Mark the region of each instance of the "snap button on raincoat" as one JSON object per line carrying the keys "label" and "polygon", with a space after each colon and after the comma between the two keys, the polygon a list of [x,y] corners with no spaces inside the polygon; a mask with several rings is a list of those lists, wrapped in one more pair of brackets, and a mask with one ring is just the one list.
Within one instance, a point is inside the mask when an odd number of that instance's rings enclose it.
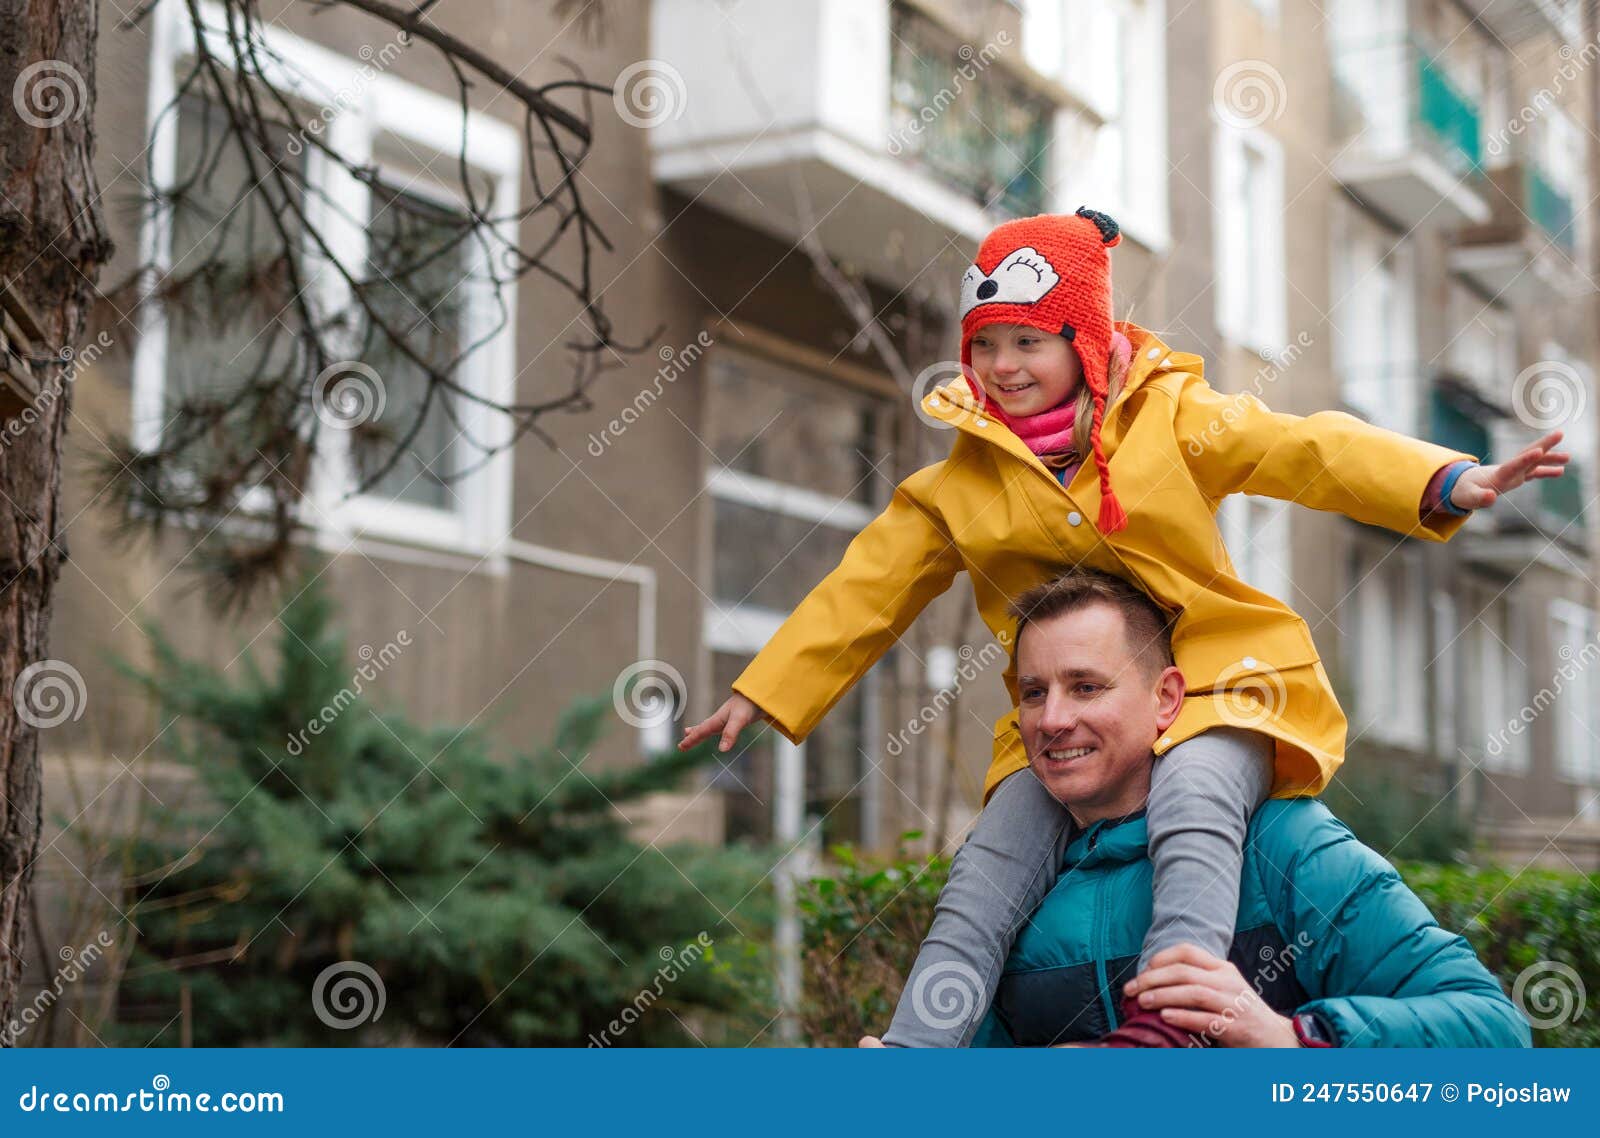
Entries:
{"label": "snap button on raincoat", "polygon": [[1173,653],[1189,687],[1180,716],[1156,744],[1157,755],[1209,728],[1228,725],[1256,729],[1276,739],[1274,798],[1320,793],[1343,760],[1347,725],[1306,623],[1284,603],[1247,585],[1235,572],[1214,516],[1223,497],[1236,493],[1271,496],[1431,541],[1447,541],[1466,519],[1452,516],[1417,517],[1424,491],[1436,470],[1471,456],[1374,426],[1340,411],[1300,416],[1274,412],[1253,394],[1223,395],[1205,383],[1201,357],[1170,349],[1148,329],[1119,321],[1135,352],[1121,392],[1105,414],[1103,433],[1115,490],[1128,514],[1127,528],[1109,536],[1096,531],[1100,492],[1092,463],[1085,463],[1065,488],[1012,431],[986,416],[976,394],[961,377],[926,395],[923,408],[958,431],[948,458],[913,474],[898,486],[887,508],[852,540],[840,564],[811,591],[732,686],[767,712],[787,739],[799,743],[963,569],[968,572],[983,621],[1011,655],[1003,677],[1013,707],[996,722],[985,798],[1003,778],[1028,765],[1018,728],[1013,621],[1005,609],[1019,593],[1077,565],[1102,570],[1136,583],[1174,616]]}

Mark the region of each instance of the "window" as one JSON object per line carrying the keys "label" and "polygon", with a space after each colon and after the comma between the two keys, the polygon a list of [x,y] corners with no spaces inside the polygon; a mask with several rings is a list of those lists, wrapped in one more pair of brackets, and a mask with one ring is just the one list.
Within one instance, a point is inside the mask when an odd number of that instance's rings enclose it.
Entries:
{"label": "window", "polygon": [[1234,344],[1276,356],[1287,343],[1284,256],[1283,160],[1281,146],[1260,130],[1236,128],[1218,120],[1214,126],[1215,281],[1217,327]]}
{"label": "window", "polygon": [[1583,784],[1600,784],[1600,619],[1594,611],[1560,599],[1550,604],[1551,639],[1556,651],[1550,683],[1535,699],[1535,707],[1542,703],[1546,691],[1554,699],[1546,712],[1554,717],[1554,744],[1557,771],[1562,777]]}
{"label": "window", "polygon": [[1440,590],[1432,595],[1433,637],[1428,670],[1435,696],[1435,743],[1438,755],[1453,762],[1458,756],[1459,722],[1458,694],[1460,689],[1459,642],[1460,632],[1455,598],[1447,592]]}
{"label": "window", "polygon": [[1519,647],[1520,630],[1513,613],[1514,603],[1497,587],[1472,591],[1461,599],[1469,619],[1457,644],[1462,656],[1464,679],[1463,704],[1468,709],[1463,734],[1463,748],[1487,770],[1499,773],[1524,773],[1528,768],[1528,732],[1513,733],[1509,728],[1513,720],[1519,718],[1525,705],[1527,682],[1526,654]]}
{"label": "window", "polygon": [[1516,331],[1511,313],[1484,299],[1461,281],[1452,279],[1449,285],[1448,310],[1452,338],[1445,351],[1448,370],[1470,384],[1481,396],[1495,403],[1503,402],[1517,373]]}
{"label": "window", "polygon": [[1381,548],[1363,545],[1356,548],[1352,592],[1356,617],[1345,631],[1356,638],[1354,685],[1358,703],[1350,721],[1357,731],[1384,742],[1419,750],[1427,747],[1425,682],[1428,660],[1423,614],[1424,600],[1420,570],[1413,552],[1397,547]]}
{"label": "window", "polygon": [[1538,377],[1519,396],[1522,406],[1536,412],[1528,417],[1538,425],[1527,433],[1528,442],[1556,427],[1564,432],[1562,448],[1573,456],[1562,478],[1538,481],[1538,509],[1545,527],[1583,546],[1587,539],[1585,516],[1595,497],[1595,472],[1597,468],[1597,432],[1593,413],[1595,385],[1592,369],[1583,361],[1567,353],[1562,344],[1546,340],[1541,349]]}
{"label": "window", "polygon": [[1266,497],[1236,494],[1224,499],[1218,511],[1218,520],[1229,555],[1240,578],[1253,587],[1287,602],[1292,602],[1289,527],[1290,503]]}
{"label": "window", "polygon": [[[710,358],[706,440],[713,455],[705,477],[712,513],[711,579],[702,635],[712,655],[715,690],[725,691],[789,613],[840,560],[851,538],[877,515],[889,487],[883,468],[892,413],[885,400],[756,355],[720,347]],[[880,747],[875,712],[878,684],[876,668],[846,694],[802,744],[806,816],[819,824],[823,843],[872,840],[876,789],[870,757]],[[725,792],[729,837],[771,841],[774,817],[782,812],[771,749],[778,736],[769,732],[728,761],[717,782]]]}
{"label": "window", "polygon": [[[253,237],[270,224],[269,216],[277,202],[265,192],[242,193],[250,177],[244,153],[235,147],[219,152],[212,141],[224,128],[224,116],[211,102],[186,94],[178,106],[172,184],[184,185],[182,204],[170,217],[169,277],[196,276],[184,304],[171,306],[162,374],[165,391],[175,400],[214,396],[223,400],[244,378],[245,363],[259,363],[267,375],[289,369],[293,363],[293,345],[273,319],[291,299],[289,279],[280,266],[266,261]],[[261,170],[280,160],[290,131],[285,127],[278,132],[276,154],[251,147],[251,161]],[[241,407],[229,426],[242,432],[249,426],[248,412]],[[202,273],[201,260],[209,261],[210,272]],[[213,159],[209,168],[201,169],[208,156]]]}
{"label": "window", "polygon": [[1058,82],[1103,122],[1070,147],[1078,158],[1064,165],[1057,159],[1062,189],[1055,208],[1067,213],[1084,203],[1111,211],[1127,234],[1154,248],[1165,248],[1170,240],[1167,157],[1166,70],[1163,60],[1151,61],[1152,46],[1166,43],[1167,6],[1165,0],[1034,0],[1024,9],[1023,48],[1029,65]]}
{"label": "window", "polygon": [[1018,217],[1045,211],[1054,106],[990,59],[1006,50],[996,44],[963,44],[911,5],[896,2],[891,9],[890,84],[891,137],[902,140],[907,154],[980,204]]}
{"label": "window", "polygon": [[[305,120],[281,125],[282,144],[267,160],[297,162],[310,191],[300,204],[355,271],[382,318],[435,366],[461,359],[453,377],[475,399],[436,392],[406,453],[361,496],[350,493],[411,428],[427,389],[423,371],[369,329],[350,329],[351,354],[380,377],[383,410],[356,431],[322,430],[305,520],[325,535],[363,533],[485,555],[503,539],[509,524],[510,450],[484,455],[509,439],[510,424],[478,401],[509,402],[514,368],[514,288],[502,286],[498,299],[488,279],[489,248],[471,232],[459,195],[462,144],[475,193],[494,216],[514,216],[521,169],[521,145],[514,128],[473,111],[464,123],[456,98],[436,95],[386,73],[398,46],[357,61],[268,25],[263,31],[276,85]],[[204,391],[224,399],[261,360],[289,374],[303,366],[292,336],[273,320],[289,298],[287,276],[253,243],[267,212],[284,206],[259,187],[244,194],[247,176],[242,154],[228,149],[204,178],[193,177],[220,112],[203,94],[186,94],[174,114],[164,113],[193,54],[193,26],[172,4],[155,10],[149,99],[152,174],[161,187],[194,184],[165,223],[145,225],[143,255],[163,280],[209,252],[224,268],[210,287],[224,302],[188,312],[170,304],[147,309],[134,363],[134,438],[142,447],[158,446],[172,401]],[[318,309],[332,314],[350,308],[348,283],[308,255],[297,266]],[[369,165],[372,179],[356,179],[295,135],[316,131],[343,156]],[[229,59],[220,10],[200,5],[221,59]]]}
{"label": "window", "polygon": [[1416,435],[1420,403],[1420,378],[1416,360],[1413,263],[1412,248],[1377,224],[1355,206],[1341,201],[1335,204],[1333,235],[1333,305],[1330,313],[1335,335],[1334,353],[1345,405],[1368,421],[1408,435]]}

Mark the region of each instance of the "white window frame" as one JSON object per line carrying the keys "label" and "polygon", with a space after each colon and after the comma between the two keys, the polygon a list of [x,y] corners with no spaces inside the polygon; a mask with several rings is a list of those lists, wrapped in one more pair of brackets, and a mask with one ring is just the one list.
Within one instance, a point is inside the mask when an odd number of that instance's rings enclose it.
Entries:
{"label": "white window frame", "polygon": [[1250,586],[1292,605],[1293,596],[1291,567],[1290,503],[1269,497],[1234,493],[1223,499],[1218,510],[1218,520],[1229,555],[1240,579]]}
{"label": "white window frame", "polygon": [[1057,212],[1069,212],[1085,203],[1112,213],[1127,236],[1160,253],[1171,245],[1167,129],[1167,84],[1164,60],[1151,60],[1152,47],[1166,42],[1167,0],[1030,0],[1023,7],[1023,56],[1029,65],[1063,86],[1101,124],[1083,129],[1078,124],[1090,119],[1069,109],[1056,116],[1057,152],[1071,151],[1076,157],[1069,163],[1056,156]]}
{"label": "white window frame", "polygon": [[1459,279],[1452,277],[1448,283],[1447,309],[1451,328],[1456,330],[1445,350],[1450,370],[1465,379],[1484,396],[1498,402],[1504,398],[1509,380],[1517,374],[1517,337],[1515,319],[1511,313],[1492,302],[1483,300],[1476,291]]}
{"label": "white window frame", "polygon": [[[1334,204],[1331,257],[1333,301],[1330,311],[1335,334],[1334,355],[1344,402],[1372,423],[1408,435],[1418,435],[1422,400],[1417,350],[1415,253],[1409,240],[1397,239],[1353,204],[1339,199]],[[1379,344],[1391,334],[1394,342],[1385,358],[1376,358],[1369,345]],[[1374,274],[1386,274],[1390,287],[1387,300],[1371,281]],[[1391,370],[1392,374],[1372,374],[1375,368]]]}
{"label": "white window frame", "polygon": [[[1600,615],[1594,610],[1562,598],[1550,602],[1551,641],[1556,657],[1551,663],[1551,689],[1555,698],[1549,712],[1555,716],[1553,738],[1556,774],[1561,780],[1584,786],[1600,785],[1600,659],[1596,659],[1600,642]],[[1566,671],[1576,672],[1569,680]],[[1553,692],[1558,683],[1561,691]]]}
{"label": "white window frame", "polygon": [[[1223,121],[1213,108],[1213,201],[1215,321],[1220,332],[1233,344],[1275,357],[1287,346],[1287,288],[1285,272],[1284,165],[1282,144],[1260,128],[1241,128]],[[1247,152],[1261,160],[1261,198],[1251,212],[1235,190],[1243,174]],[[1252,305],[1249,289],[1244,287],[1245,274],[1260,284],[1260,301]]]}
{"label": "white window frame", "polygon": [[1593,413],[1597,392],[1594,371],[1587,361],[1570,353],[1561,342],[1551,339],[1542,341],[1539,357],[1541,361],[1554,361],[1572,368],[1583,388],[1573,401],[1575,407],[1589,408],[1589,413],[1577,415],[1571,422],[1559,424],[1564,433],[1562,449],[1570,452],[1585,472],[1584,502],[1591,501],[1595,477],[1597,452],[1600,452],[1600,429],[1596,425]]}
{"label": "white window frame", "polygon": [[[385,135],[454,163],[466,131],[466,162],[485,182],[499,217],[516,216],[522,165],[521,141],[511,125],[472,110],[463,118],[459,103],[268,24],[260,30],[271,52],[262,53],[265,77],[286,95],[321,113],[319,126],[331,145],[357,162],[371,155],[374,140]],[[455,408],[470,444],[504,448],[485,460],[479,455],[466,464],[476,468],[450,485],[462,505],[452,509],[433,508],[373,494],[346,495],[355,484],[346,436],[337,430],[323,431],[301,517],[323,547],[340,548],[362,535],[478,556],[488,572],[505,573],[509,559],[497,551],[509,537],[512,477],[511,426],[506,417],[470,399]],[[158,189],[176,178],[177,115],[166,112],[175,95],[178,69],[195,52],[194,28],[176,0],[164,0],[150,16],[151,50],[147,116],[151,173]],[[462,286],[472,295],[466,309],[463,344],[484,340],[463,363],[458,381],[483,399],[502,405],[512,402],[515,383],[516,284],[511,281],[498,289],[508,317],[499,330],[494,286],[481,278]],[[308,146],[309,177],[335,202],[306,201],[331,245],[347,263],[360,264],[366,256],[370,190]],[[133,363],[132,435],[136,446],[147,451],[159,445],[166,371],[168,322],[159,305],[146,304]],[[165,211],[156,211],[141,228],[142,263],[153,267],[147,290],[171,267],[171,234]],[[219,60],[229,60],[222,9],[203,1],[206,34]],[[319,303],[336,312],[349,290],[333,273],[321,273],[315,283]],[[458,195],[437,181],[403,187],[447,205],[459,205]],[[502,221],[498,239],[513,246],[516,226]],[[254,499],[246,494],[240,507],[251,510]],[[474,245],[471,257],[480,262],[483,252]]]}
{"label": "white window frame", "polygon": [[[1475,710],[1476,720],[1465,734],[1470,744],[1468,751],[1483,769],[1496,774],[1521,775],[1529,770],[1529,731],[1512,732],[1510,726],[1526,704],[1527,670],[1518,657],[1525,659],[1523,623],[1517,619],[1517,608],[1509,594],[1488,593],[1489,601],[1464,629],[1460,642],[1466,667],[1472,674],[1468,716]],[[1469,600],[1476,609],[1485,593],[1481,589]],[[1486,616],[1500,625],[1499,629],[1485,623]],[[1491,740],[1498,740],[1499,746],[1490,746]]]}
{"label": "white window frame", "polygon": [[1428,668],[1435,695],[1435,736],[1438,752],[1449,760],[1457,757],[1460,729],[1460,718],[1458,696],[1461,673],[1458,655],[1461,631],[1455,597],[1443,589],[1434,592],[1430,600],[1433,620],[1432,661]]}
{"label": "white window frame", "polygon": [[1356,546],[1354,568],[1356,573],[1351,592],[1355,602],[1356,673],[1353,678],[1356,695],[1355,724],[1360,732],[1384,743],[1424,752],[1428,745],[1426,691],[1428,653],[1423,614],[1427,603],[1417,551],[1397,547],[1381,550],[1366,544]]}
{"label": "white window frame", "polygon": [[[707,462],[702,489],[713,504],[709,516],[714,518],[716,501],[733,502],[854,535],[872,521],[888,502],[888,489],[881,475],[873,476],[873,506],[733,469],[716,462]],[[705,599],[701,625],[702,651],[754,657],[770,640],[790,613],[741,602],[726,604],[715,598],[715,583],[707,577],[700,592]],[[880,669],[875,665],[857,682],[864,704],[863,742],[868,749],[869,768],[861,788],[862,846],[877,844],[881,807],[879,762],[870,754],[883,735],[877,706],[881,695]],[[775,779],[774,834],[797,827],[804,808],[806,743],[792,744],[774,732],[779,776]],[[724,347],[717,350],[732,357],[751,354]],[[820,382],[837,383],[825,374],[807,371]],[[708,526],[710,543],[716,542],[714,519]],[[796,370],[807,370],[791,362],[779,361],[780,366]]]}

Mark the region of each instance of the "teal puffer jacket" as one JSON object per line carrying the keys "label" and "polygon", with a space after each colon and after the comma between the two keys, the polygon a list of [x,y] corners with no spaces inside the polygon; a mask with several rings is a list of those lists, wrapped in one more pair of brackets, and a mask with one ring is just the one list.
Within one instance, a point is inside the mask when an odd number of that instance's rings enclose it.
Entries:
{"label": "teal puffer jacket", "polygon": [[[1232,962],[1279,1013],[1318,1012],[1343,1046],[1524,1047],[1531,1045],[1529,1026],[1463,937],[1442,929],[1389,863],[1359,841],[1319,800],[1271,799],[1257,811],[1248,833]],[[1122,984],[1135,974],[1141,943],[1151,921],[1151,876],[1144,813],[1098,822],[1076,835],[1067,848],[1060,879],[1018,939],[974,1046],[1043,1045],[1094,1039],[1119,1022]]]}

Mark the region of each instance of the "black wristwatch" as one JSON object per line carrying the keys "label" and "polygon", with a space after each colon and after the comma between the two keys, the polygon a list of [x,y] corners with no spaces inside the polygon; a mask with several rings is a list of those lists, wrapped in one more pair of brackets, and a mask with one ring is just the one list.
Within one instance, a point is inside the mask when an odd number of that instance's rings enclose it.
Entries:
{"label": "black wristwatch", "polygon": [[1315,1011],[1296,1013],[1292,1018],[1295,1035],[1302,1047],[1336,1047],[1338,1043],[1330,1023]]}

